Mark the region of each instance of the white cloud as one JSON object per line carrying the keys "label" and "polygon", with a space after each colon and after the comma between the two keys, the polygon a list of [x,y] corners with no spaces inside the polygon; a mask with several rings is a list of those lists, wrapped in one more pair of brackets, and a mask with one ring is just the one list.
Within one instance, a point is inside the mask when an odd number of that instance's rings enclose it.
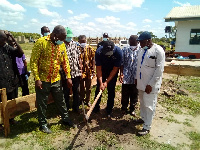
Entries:
{"label": "white cloud", "polygon": [[186,3],[182,3],[178,1],[175,1],[173,2],[181,6],[191,6],[191,4],[187,2]]}
{"label": "white cloud", "polygon": [[145,19],[144,18],[143,23],[151,23],[153,21],[149,19]]}
{"label": "white cloud", "polygon": [[17,21],[19,21],[23,20],[24,14],[22,14],[26,11],[21,5],[17,4],[12,4],[6,0],[1,0],[0,5],[0,24],[5,24],[2,22],[5,22],[7,24],[17,24]]}
{"label": "white cloud", "polygon": [[1,10],[1,11],[5,11],[20,12],[25,12],[25,10],[21,5],[17,4],[12,4],[6,0],[1,0],[0,6]]}
{"label": "white cloud", "polygon": [[120,25],[120,21],[119,23],[120,18],[118,18],[111,16],[107,16],[104,18],[95,18],[95,21],[99,22],[100,24],[111,25]]}
{"label": "white cloud", "polygon": [[81,14],[77,16],[76,16],[69,18],[72,20],[82,20],[88,17],[90,17],[88,14],[84,13],[85,14]]}
{"label": "white cloud", "polygon": [[138,26],[134,23],[132,22],[128,22],[130,23],[127,23],[127,26],[133,27]]}
{"label": "white cloud", "polygon": [[3,25],[4,24],[8,24],[15,25],[18,23],[16,21],[8,20],[2,20]]}
{"label": "white cloud", "polygon": [[17,1],[23,2],[23,3],[28,5],[32,7],[41,8],[48,8],[48,6],[58,7],[62,7],[62,0],[19,0]]}
{"label": "white cloud", "polygon": [[154,22],[160,23],[164,22],[164,20],[157,20]]}
{"label": "white cloud", "polygon": [[152,26],[148,25],[144,25],[146,26],[143,26],[143,28],[150,28]]}
{"label": "white cloud", "polygon": [[145,0],[118,0],[120,1],[112,0],[95,0],[99,3],[101,4],[97,5],[98,8],[104,10],[106,9],[112,11],[116,12],[123,11],[128,11],[132,9],[134,7],[141,7],[141,6],[144,1]]}
{"label": "white cloud", "polygon": [[39,9],[39,13],[46,16],[55,17],[59,17],[60,15],[56,12],[52,12],[46,9]]}
{"label": "white cloud", "polygon": [[73,11],[72,10],[68,10],[69,15],[70,14],[73,14]]}
{"label": "white cloud", "polygon": [[30,22],[34,24],[39,23],[39,21],[37,19],[33,18],[33,20],[32,18]]}
{"label": "white cloud", "polygon": [[95,26],[95,23],[91,22],[88,22],[88,26]]}

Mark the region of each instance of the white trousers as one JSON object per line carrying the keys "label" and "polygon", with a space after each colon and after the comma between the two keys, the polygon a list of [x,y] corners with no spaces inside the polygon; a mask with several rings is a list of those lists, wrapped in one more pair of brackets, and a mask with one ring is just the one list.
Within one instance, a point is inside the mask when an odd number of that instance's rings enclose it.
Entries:
{"label": "white trousers", "polygon": [[157,94],[159,93],[152,93],[148,94],[145,92],[141,90],[137,90],[139,91],[140,108],[140,112],[141,118],[142,118],[144,122],[143,127],[145,129],[150,130],[151,128],[152,121],[154,116],[157,102]]}

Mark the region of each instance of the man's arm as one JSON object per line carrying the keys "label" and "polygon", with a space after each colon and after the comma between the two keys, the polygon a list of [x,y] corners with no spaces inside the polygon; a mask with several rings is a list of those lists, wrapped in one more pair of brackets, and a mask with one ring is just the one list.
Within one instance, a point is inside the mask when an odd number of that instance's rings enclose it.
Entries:
{"label": "man's arm", "polygon": [[63,55],[63,59],[61,60],[63,60],[62,65],[62,67],[65,73],[67,81],[67,84],[68,88],[71,88],[72,86],[71,74],[70,73],[71,71],[68,57],[66,52],[66,48],[65,45],[61,45],[64,47],[62,47],[64,51]]}
{"label": "man's arm", "polygon": [[42,82],[40,80],[38,68],[38,66],[41,54],[42,49],[42,45],[40,40],[39,40],[34,44],[34,48],[33,46],[31,57],[30,60],[30,64],[31,70],[34,76],[35,80],[35,87],[38,88],[42,89]]}
{"label": "man's arm", "polygon": [[123,76],[124,78],[123,71],[123,67],[124,69],[123,65],[121,65],[120,70],[120,76],[119,80],[122,84],[123,82]]}
{"label": "man's arm", "polygon": [[23,61],[25,69],[26,74],[27,72],[27,62],[25,58]]}
{"label": "man's arm", "polygon": [[107,84],[111,81],[118,71],[119,69],[119,67],[113,67],[113,69],[110,74],[106,81],[104,82],[106,85],[107,88]]}
{"label": "man's arm", "polygon": [[11,46],[15,48],[16,52],[15,50],[16,53],[15,54],[16,57],[22,57],[22,56],[24,53],[21,47],[16,41],[12,34],[9,32],[5,31],[6,36],[7,34],[7,39],[10,41],[8,42],[13,44]]}

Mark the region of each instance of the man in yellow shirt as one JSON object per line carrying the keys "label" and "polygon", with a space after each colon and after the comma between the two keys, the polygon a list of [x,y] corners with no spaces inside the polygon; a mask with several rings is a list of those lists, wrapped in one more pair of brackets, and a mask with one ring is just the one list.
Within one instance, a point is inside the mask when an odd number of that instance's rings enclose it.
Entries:
{"label": "man in yellow shirt", "polygon": [[70,71],[69,61],[66,52],[66,48],[64,43],[62,42],[65,40],[66,36],[66,32],[64,27],[60,25],[59,25],[54,28],[53,32],[49,35],[41,38],[36,42],[33,48],[31,57],[30,61],[31,69],[35,78],[35,82],[36,98],[37,104],[38,118],[40,126],[40,130],[46,133],[51,133],[51,131],[47,126],[46,114],[47,104],[47,100],[50,93],[50,91],[52,95],[57,107],[61,114],[61,116],[63,120],[63,124],[75,127],[75,126],[71,121],[68,116],[68,114],[65,102],[64,103],[64,98],[62,88],[60,83],[61,77],[59,72],[60,68],[61,65],[62,67],[68,80],[69,85],[72,85]]}

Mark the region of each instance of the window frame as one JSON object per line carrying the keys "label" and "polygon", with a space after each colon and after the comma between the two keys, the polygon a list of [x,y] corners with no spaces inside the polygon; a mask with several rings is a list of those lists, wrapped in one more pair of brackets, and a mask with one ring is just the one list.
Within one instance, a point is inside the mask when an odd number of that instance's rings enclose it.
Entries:
{"label": "window frame", "polygon": [[[189,45],[200,45],[200,28],[198,29],[191,29],[190,34]],[[195,40],[194,37],[197,36],[197,37]]]}

